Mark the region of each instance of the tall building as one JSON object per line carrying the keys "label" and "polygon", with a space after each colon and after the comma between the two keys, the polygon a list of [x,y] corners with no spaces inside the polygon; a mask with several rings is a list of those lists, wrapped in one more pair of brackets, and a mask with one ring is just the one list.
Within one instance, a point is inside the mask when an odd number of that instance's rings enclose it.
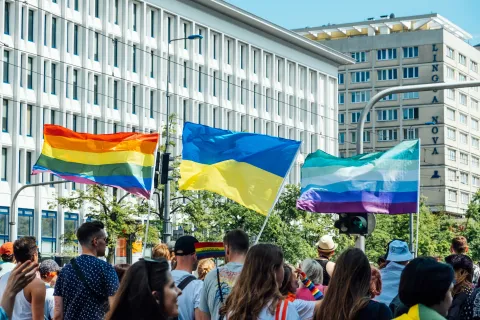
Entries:
{"label": "tall building", "polygon": [[[294,30],[300,34],[349,55],[356,60],[356,64],[341,67],[338,75],[339,93],[339,112],[338,116],[340,155],[346,157],[355,155],[356,129],[361,111],[372,96],[382,90],[393,86],[443,82],[479,80],[478,65],[480,61],[480,52],[467,41],[472,38],[470,34],[438,14],[433,14],[396,18],[393,14],[379,19],[370,18],[366,21]],[[427,197],[427,203],[436,211],[445,210],[450,213],[460,215],[464,213],[471,198],[480,185],[480,134],[479,129],[480,113],[478,103],[480,98],[479,89],[475,88],[421,92],[414,92],[388,96],[375,105],[368,116],[363,138],[366,152],[388,149],[403,140],[420,138],[422,143],[421,154],[421,193]]]}
{"label": "tall building", "polygon": [[[66,212],[63,208],[49,207],[56,194],[64,196],[85,186],[72,183],[24,189],[17,200],[18,212],[10,212],[11,201],[16,191],[26,184],[54,181],[51,175],[30,176],[30,170],[42,149],[43,123],[59,124],[76,131],[99,134],[126,131],[150,132],[159,130],[166,119],[166,86],[169,82],[171,108],[178,120],[175,155],[181,152],[181,131],[183,122],[192,121],[216,127],[262,133],[304,141],[302,154],[318,148],[337,154],[337,74],[339,65],[354,62],[351,58],[221,1],[157,0],[151,1],[113,0],[34,0],[22,1],[0,0],[0,16],[4,17],[0,27],[1,56],[3,60],[0,69],[3,79],[0,89],[2,129],[0,140],[2,155],[0,166],[0,244],[9,238],[9,222],[14,221],[18,236],[33,235],[39,240],[42,253],[60,252],[60,235],[75,230],[86,217],[86,207],[78,212]],[[167,45],[170,40],[187,37],[193,34],[202,34],[203,40],[179,40]],[[297,162],[291,177],[292,182],[299,181],[299,167]],[[170,78],[167,82],[167,50],[171,53]]]}

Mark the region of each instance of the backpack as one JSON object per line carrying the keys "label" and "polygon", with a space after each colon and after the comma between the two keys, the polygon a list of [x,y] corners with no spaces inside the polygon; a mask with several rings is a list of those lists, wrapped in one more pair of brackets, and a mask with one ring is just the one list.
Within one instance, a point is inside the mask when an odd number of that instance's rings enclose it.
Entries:
{"label": "backpack", "polygon": [[[197,279],[196,277],[192,275],[189,275],[183,279],[179,284],[177,287],[181,290],[183,291],[192,281]],[[177,317],[173,317],[172,320],[178,320],[178,315]]]}

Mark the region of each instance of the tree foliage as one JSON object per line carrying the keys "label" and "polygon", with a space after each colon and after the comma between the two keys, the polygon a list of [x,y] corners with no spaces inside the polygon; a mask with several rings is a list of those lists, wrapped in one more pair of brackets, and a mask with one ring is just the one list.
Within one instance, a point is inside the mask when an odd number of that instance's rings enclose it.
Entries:
{"label": "tree foliage", "polygon": [[[118,199],[114,190],[113,194],[109,192],[108,187],[93,185],[87,187],[86,191],[78,190],[68,196],[62,197],[57,197],[55,202],[49,204],[52,208],[57,205],[72,210],[78,210],[83,207],[86,208],[87,216],[93,220],[101,221],[105,226],[105,230],[108,236],[107,241],[108,253],[107,260],[112,263],[118,237],[127,237],[131,234],[135,234],[138,238],[144,235],[143,225],[138,221],[141,216],[147,215],[149,205],[145,202],[132,201],[132,198],[123,197]],[[157,231],[154,223],[150,227],[148,243],[154,243],[158,242],[158,229]]]}

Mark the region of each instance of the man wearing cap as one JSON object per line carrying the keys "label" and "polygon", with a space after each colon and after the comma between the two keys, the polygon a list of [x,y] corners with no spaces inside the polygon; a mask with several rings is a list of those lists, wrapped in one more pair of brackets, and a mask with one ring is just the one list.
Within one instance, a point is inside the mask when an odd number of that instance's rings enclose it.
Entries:
{"label": "man wearing cap", "polygon": [[46,286],[45,309],[44,311],[45,319],[53,319],[54,315],[54,288],[58,273],[60,269],[59,265],[52,259],[49,259],[42,262],[39,267],[39,271],[41,279],[43,280]]}
{"label": "man wearing cap", "polygon": [[382,292],[376,299],[376,301],[383,303],[389,306],[393,299],[397,296],[402,272],[409,261],[413,259],[413,257],[406,242],[401,240],[392,240],[388,246],[387,263],[388,263],[386,267],[380,270],[382,282]]}
{"label": "man wearing cap", "polygon": [[328,235],[323,235],[320,239],[316,244],[319,257],[318,259],[314,259],[323,267],[323,281],[322,285],[327,286],[329,285],[330,278],[332,275],[336,264],[330,261],[331,258],[334,254],[337,247],[337,244],[334,242],[332,237]]}
{"label": "man wearing cap", "polygon": [[203,289],[203,282],[192,275],[193,270],[196,270],[198,262],[195,250],[195,243],[199,243],[195,237],[186,235],[181,237],[176,241],[174,249],[176,260],[176,268],[171,273],[176,286],[181,289],[183,293],[178,298],[178,303],[179,315],[178,319],[183,320],[201,319],[201,312],[199,308],[202,289]]}
{"label": "man wearing cap", "polygon": [[15,261],[13,249],[13,242],[5,242],[0,248],[0,254],[2,258],[2,262],[0,265],[0,277],[9,272],[13,270],[16,266]]}

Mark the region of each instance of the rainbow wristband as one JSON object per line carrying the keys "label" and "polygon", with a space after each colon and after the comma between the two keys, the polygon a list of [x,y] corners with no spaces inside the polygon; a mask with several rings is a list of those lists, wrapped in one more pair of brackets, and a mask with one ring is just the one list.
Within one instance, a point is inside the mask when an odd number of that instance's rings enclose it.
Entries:
{"label": "rainbow wristband", "polygon": [[300,274],[301,280],[305,287],[307,287],[312,294],[314,296],[315,300],[320,300],[323,296],[322,292],[317,289],[314,284],[311,280],[307,278],[306,274],[304,272],[300,272]]}

